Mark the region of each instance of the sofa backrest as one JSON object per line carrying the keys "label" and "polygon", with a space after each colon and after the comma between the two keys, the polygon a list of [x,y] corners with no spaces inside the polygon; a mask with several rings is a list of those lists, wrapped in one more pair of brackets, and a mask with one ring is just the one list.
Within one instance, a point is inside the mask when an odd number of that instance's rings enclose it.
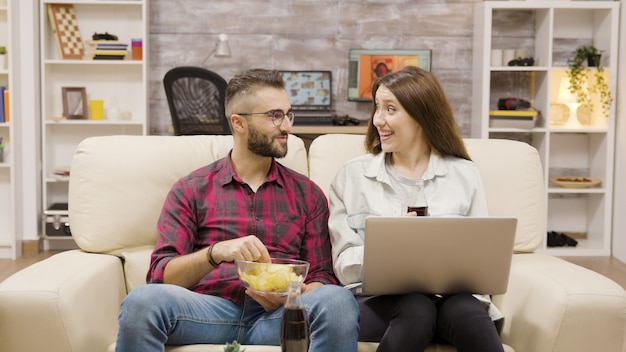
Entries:
{"label": "sofa backrest", "polygon": [[[227,155],[232,146],[232,136],[118,136],[90,137],[81,142],[77,148],[71,165],[69,191],[69,217],[72,234],[80,248],[90,252],[119,254],[130,248],[153,246],[157,239],[156,224],[165,196],[175,181],[195,169]],[[546,203],[542,167],[536,150],[525,143],[507,140],[465,139],[466,145],[482,176],[488,200],[490,214],[518,217],[518,226],[515,247],[516,252],[533,252],[544,242],[546,225]],[[289,153],[280,162],[303,174],[308,174],[326,193],[337,171],[344,162],[365,152],[363,145],[364,135],[329,134],[317,137],[310,145],[307,165],[307,152],[302,140],[293,134],[289,138]]]}
{"label": "sofa backrest", "polygon": [[[471,157],[479,169],[486,193],[490,215],[499,216],[515,216],[518,220],[516,238],[514,248],[516,252],[532,252],[541,246],[546,235],[546,202],[542,167],[537,150],[525,143],[511,140],[485,139],[465,139],[464,141]],[[310,178],[319,185],[327,195],[334,176],[345,161],[365,153],[363,135],[328,134],[315,138],[309,148],[309,162]]]}
{"label": "sofa backrest", "polygon": [[[69,190],[69,218],[72,235],[81,249],[91,252],[118,254],[128,248],[155,245],[157,237],[156,224],[166,195],[175,181],[192,171],[227,155],[233,144],[232,136],[201,135],[197,136],[108,136],[87,138],[78,145],[71,164]],[[302,174],[308,175],[306,148],[299,137],[291,135],[288,140],[288,155],[278,161]]]}

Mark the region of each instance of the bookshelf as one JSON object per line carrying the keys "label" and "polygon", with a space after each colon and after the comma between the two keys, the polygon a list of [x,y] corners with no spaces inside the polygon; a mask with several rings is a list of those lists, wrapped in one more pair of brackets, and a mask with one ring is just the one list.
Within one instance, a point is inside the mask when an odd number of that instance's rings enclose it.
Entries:
{"label": "bookshelf", "polygon": [[[4,96],[0,94],[2,101],[0,105],[0,138],[2,141],[0,144],[0,258],[8,258],[15,259],[17,256],[17,247],[15,231],[15,216],[14,211],[16,207],[15,193],[15,166],[13,160],[11,149],[14,133],[14,129],[10,120],[5,114],[4,107]],[[0,45],[6,48],[7,53],[0,58],[0,87],[9,91],[12,85],[12,81],[13,77],[11,73],[12,36],[11,24],[12,14],[11,4],[9,0],[0,0]]]}
{"label": "bookshelf", "polygon": [[[148,1],[70,1],[40,0],[40,20],[42,140],[42,236],[48,249],[62,249],[75,247],[71,236],[58,231],[50,231],[49,224],[61,221],[63,226],[67,217],[61,208],[68,202],[69,168],[75,148],[85,137],[126,134],[133,135],[146,135],[148,126],[148,62],[147,58],[148,48]],[[48,7],[70,4],[74,11],[85,55],[76,57],[63,55],[57,44],[55,33],[52,29]],[[128,54],[121,60],[94,60],[87,49],[94,33],[116,35],[118,42],[128,43]],[[84,88],[85,108],[81,115],[86,118],[64,118],[64,98],[69,105],[70,99],[62,93],[64,87]],[[92,119],[90,115],[90,100],[102,100],[104,104],[103,119],[99,120]],[[143,38],[143,58],[134,60],[131,53],[131,42],[133,38]]]}
{"label": "bookshelf", "polygon": [[[611,254],[614,155],[616,114],[615,106],[618,57],[619,1],[486,1],[475,4],[474,21],[474,37],[472,131],[472,137],[513,139],[525,141],[537,149],[543,165],[546,185],[547,223],[546,233],[552,231],[568,234],[579,242],[576,246],[548,247],[546,242],[541,250],[550,254],[562,256],[607,256]],[[567,81],[568,60],[577,48],[586,45],[592,45],[603,51],[602,63],[605,69],[604,77],[607,81],[614,98],[607,116],[602,115],[601,104],[596,99],[594,112],[578,108],[573,118],[569,118],[572,107],[561,104],[560,87],[563,81]],[[534,123],[524,128],[493,126],[488,112],[497,108],[497,100],[509,97],[523,98],[540,112]],[[585,188],[567,188],[551,182],[550,177],[581,176],[602,180],[599,185]],[[535,59],[533,66],[510,66],[502,60],[498,63],[499,53],[519,49]],[[586,73],[593,75],[596,68],[588,68]]]}

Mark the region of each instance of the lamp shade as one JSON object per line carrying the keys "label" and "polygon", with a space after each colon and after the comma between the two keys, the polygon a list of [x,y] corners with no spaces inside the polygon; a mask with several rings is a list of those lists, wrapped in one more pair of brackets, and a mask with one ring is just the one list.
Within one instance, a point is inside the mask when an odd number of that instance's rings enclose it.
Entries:
{"label": "lamp shade", "polygon": [[571,93],[570,88],[570,83],[568,78],[562,78],[560,84],[557,100],[558,103],[569,104],[573,103],[577,103],[576,95]]}
{"label": "lamp shade", "polygon": [[215,56],[218,57],[229,57],[231,56],[227,35],[225,34],[220,34],[219,36],[219,40],[216,47]]}

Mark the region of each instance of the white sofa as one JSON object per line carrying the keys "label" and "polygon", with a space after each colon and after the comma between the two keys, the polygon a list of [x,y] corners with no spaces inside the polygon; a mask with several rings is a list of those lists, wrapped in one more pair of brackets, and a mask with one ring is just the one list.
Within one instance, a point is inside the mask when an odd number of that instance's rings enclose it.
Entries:
{"label": "white sofa", "polygon": [[[157,238],[156,223],[165,195],[174,181],[192,170],[227,154],[232,144],[231,136],[109,136],[88,138],[77,148],[71,167],[69,206],[71,232],[81,249],[60,253],[15,274],[0,284],[0,351],[9,352],[83,352],[112,350],[118,327],[117,319],[120,303],[128,291],[144,283],[151,250]],[[493,299],[506,317],[502,337],[508,351],[527,352],[587,352],[591,351],[624,352],[623,340],[626,329],[626,294],[620,286],[599,274],[551,256],[534,252],[545,240],[546,211],[541,166],[536,150],[523,143],[504,140],[466,140],[468,149],[483,176],[491,215],[513,215],[519,219],[508,292]],[[289,154],[281,162],[313,179],[326,191],[338,167],[346,160],[363,153],[363,135],[325,135],[313,140],[308,153],[301,138],[289,136]],[[196,345],[177,347],[167,347],[167,351],[223,351],[223,346]],[[277,346],[246,346],[246,352],[281,351]],[[359,343],[359,352],[375,351],[376,343]],[[451,346],[433,346],[427,351],[455,351]]]}

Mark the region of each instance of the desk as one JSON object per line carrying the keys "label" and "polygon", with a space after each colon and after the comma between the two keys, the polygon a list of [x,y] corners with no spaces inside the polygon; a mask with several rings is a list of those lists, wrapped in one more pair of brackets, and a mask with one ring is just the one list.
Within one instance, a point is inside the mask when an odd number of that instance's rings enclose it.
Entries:
{"label": "desk", "polygon": [[292,127],[291,134],[300,135],[310,135],[333,134],[365,134],[367,130],[367,125],[349,126],[323,125],[297,125]]}
{"label": "desk", "polygon": [[355,126],[353,125],[346,126],[328,125],[297,125],[292,127],[291,134],[297,135],[299,137],[304,141],[307,152],[310,145],[313,140],[320,135],[327,134],[365,134],[367,130],[367,124]]}

